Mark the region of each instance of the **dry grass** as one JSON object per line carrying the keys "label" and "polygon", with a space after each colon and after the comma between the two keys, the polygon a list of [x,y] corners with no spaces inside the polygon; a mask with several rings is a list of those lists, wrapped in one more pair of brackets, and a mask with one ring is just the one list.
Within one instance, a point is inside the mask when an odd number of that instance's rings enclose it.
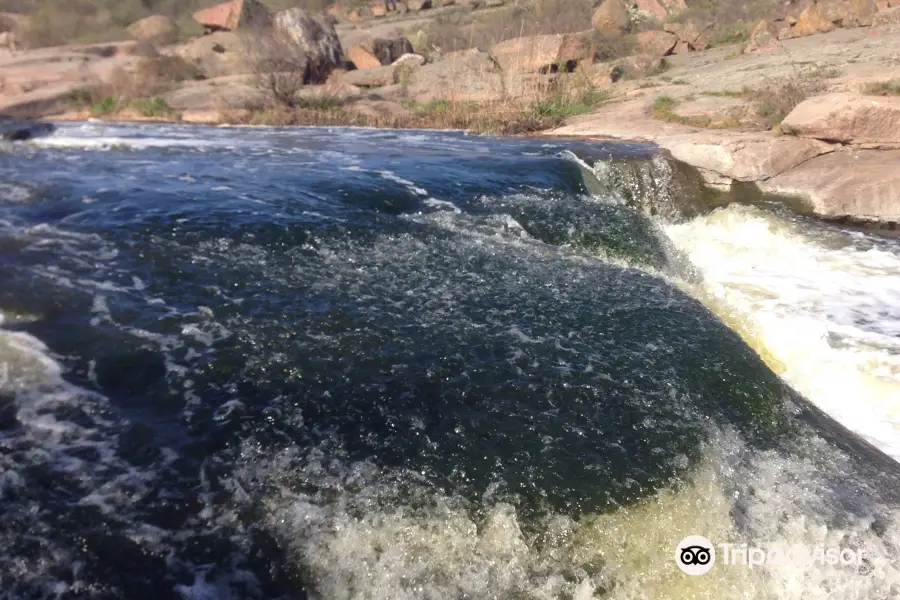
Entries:
{"label": "dry grass", "polygon": [[755,124],[761,129],[770,129],[779,125],[784,119],[796,106],[809,97],[823,93],[829,88],[827,80],[839,75],[837,71],[815,67],[808,69],[795,69],[795,75],[787,77],[769,80],[761,87],[755,89],[745,88],[742,95],[753,104],[756,118]]}
{"label": "dry grass", "polygon": [[[765,130],[777,128],[783,119],[799,104],[806,99],[827,91],[829,79],[839,76],[840,72],[833,69],[814,66],[806,69],[795,68],[795,74],[791,76],[766,80],[763,85],[753,88],[746,86],[739,90],[729,90],[709,92],[703,92],[703,95],[714,97],[740,98],[747,101],[750,106],[750,119],[746,122],[752,129]],[[897,93],[900,93],[900,82],[895,82]],[[878,93],[882,89],[879,84],[874,93]]]}
{"label": "dry grass", "polygon": [[437,101],[424,104],[408,103],[408,112],[401,114],[370,115],[356,111],[349,107],[325,108],[297,107],[293,109],[282,107],[272,107],[256,110],[225,111],[221,116],[222,121],[230,124],[284,126],[351,126],[389,128],[430,129],[455,129],[502,135],[513,135],[541,131],[556,126],[563,120],[559,117],[544,116],[526,108],[502,103],[471,103]]}
{"label": "dry grass", "polygon": [[354,126],[425,129],[457,129],[483,133],[511,135],[541,131],[558,126],[568,117],[592,111],[610,99],[609,90],[596,88],[585,79],[573,75],[563,79],[550,79],[551,83],[538,89],[528,98],[482,102],[435,100],[427,102],[405,101],[401,103],[402,110],[390,111],[390,114],[373,115],[358,111],[352,101],[336,96],[324,96],[313,99],[298,99],[293,107],[271,102],[265,105],[247,106],[237,110],[227,109],[220,111],[222,121],[235,124],[289,126],[300,125],[329,126]]}
{"label": "dry grass", "polygon": [[862,93],[868,95],[891,96],[900,96],[900,79],[885,80],[887,81],[872,82],[865,84],[861,89]]}

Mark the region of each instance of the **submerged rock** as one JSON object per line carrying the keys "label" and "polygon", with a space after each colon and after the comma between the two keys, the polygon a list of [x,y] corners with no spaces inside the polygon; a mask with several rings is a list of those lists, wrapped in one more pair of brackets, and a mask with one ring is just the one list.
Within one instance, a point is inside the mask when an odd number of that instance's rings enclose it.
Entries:
{"label": "submerged rock", "polygon": [[52,123],[37,121],[25,121],[0,119],[0,139],[7,141],[24,141],[38,137],[48,135],[54,132],[56,128]]}

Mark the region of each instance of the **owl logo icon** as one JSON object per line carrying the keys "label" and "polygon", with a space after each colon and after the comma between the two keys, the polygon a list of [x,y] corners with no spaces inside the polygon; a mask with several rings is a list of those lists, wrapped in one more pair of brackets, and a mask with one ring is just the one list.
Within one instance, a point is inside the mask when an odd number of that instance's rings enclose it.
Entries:
{"label": "owl logo icon", "polygon": [[693,535],[685,538],[678,544],[675,550],[675,561],[678,567],[685,573],[693,576],[706,574],[714,567],[716,558],[715,548],[709,540],[702,536]]}

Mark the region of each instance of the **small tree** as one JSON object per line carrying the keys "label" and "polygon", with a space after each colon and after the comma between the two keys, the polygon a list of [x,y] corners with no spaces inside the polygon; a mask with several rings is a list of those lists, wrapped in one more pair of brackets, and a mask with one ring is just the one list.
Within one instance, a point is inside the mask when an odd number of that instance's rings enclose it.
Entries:
{"label": "small tree", "polygon": [[269,95],[276,104],[288,108],[295,108],[297,104],[297,95],[308,79],[308,59],[304,50],[298,44],[276,38],[270,29],[259,29],[245,32],[243,36],[246,58],[260,88]]}

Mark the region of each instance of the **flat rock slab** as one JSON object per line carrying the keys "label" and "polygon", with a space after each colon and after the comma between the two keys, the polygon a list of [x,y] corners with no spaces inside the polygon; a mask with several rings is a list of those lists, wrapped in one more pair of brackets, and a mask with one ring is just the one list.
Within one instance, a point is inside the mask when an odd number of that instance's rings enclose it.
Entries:
{"label": "flat rock slab", "polygon": [[900,147],[900,97],[865,96],[849,93],[833,93],[806,99],[790,112],[781,124],[782,131],[791,135],[859,145]]}
{"label": "flat rock slab", "polygon": [[900,222],[900,168],[900,150],[855,150],[847,149],[817,157],[782,174],[757,184],[764,192],[799,198],[807,202],[817,215],[828,218],[849,218],[862,221]]}
{"label": "flat rock slab", "polygon": [[[674,158],[699,169],[711,183],[724,183],[728,180],[747,182],[764,181],[787,171],[813,158],[834,151],[834,146],[818,140],[777,136],[769,132],[749,133],[718,131],[703,131],[695,133],[658,138],[656,144],[669,151]],[[720,178],[709,176],[716,173]]]}
{"label": "flat rock slab", "polygon": [[646,112],[652,100],[645,98],[638,98],[609,104],[590,114],[572,118],[563,126],[548,132],[551,135],[596,137],[637,141],[654,141],[664,137],[692,133],[700,131],[696,128],[654,119]]}

